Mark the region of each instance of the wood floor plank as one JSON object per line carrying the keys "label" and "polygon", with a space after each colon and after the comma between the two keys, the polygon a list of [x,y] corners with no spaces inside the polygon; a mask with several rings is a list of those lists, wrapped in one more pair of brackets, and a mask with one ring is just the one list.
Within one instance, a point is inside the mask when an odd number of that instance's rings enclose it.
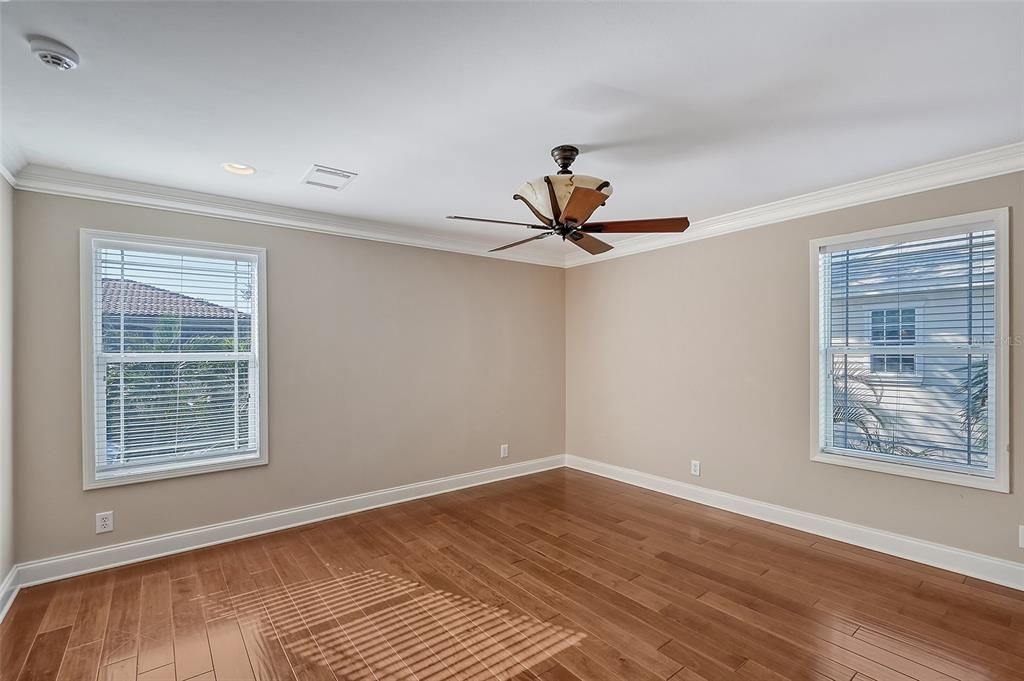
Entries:
{"label": "wood floor plank", "polygon": [[865,628],[861,628],[854,634],[855,638],[862,640],[876,647],[896,654],[955,679],[963,681],[979,681],[990,678],[989,674],[969,667],[947,659],[942,655],[937,655],[913,643],[896,639],[877,633]]}
{"label": "wood floor plank", "polygon": [[519,586],[565,613],[572,620],[585,625],[593,634],[622,651],[627,651],[642,666],[664,678],[678,671],[681,665],[636,637],[631,631],[620,628],[558,590],[558,582],[552,584],[527,573],[522,573],[512,578]]}
{"label": "wood floor plank", "polygon": [[58,674],[71,632],[72,627],[69,625],[62,628],[42,632],[37,635],[32,645],[23,668],[18,678],[19,681],[54,681]]}
{"label": "wood floor plank", "polygon": [[111,594],[111,603],[104,638],[104,646],[100,663],[102,667],[129,658],[137,658],[141,599],[141,577],[126,574],[116,578]]}
{"label": "wood floor plank", "polygon": [[[356,606],[357,599],[352,598],[342,579],[331,581],[319,581],[306,587],[307,595],[300,597],[301,607],[305,613],[304,618],[314,639],[318,643],[327,663],[337,678],[364,681],[376,678],[373,668],[376,664],[377,652],[386,650],[389,644],[371,634],[371,630]],[[345,581],[354,581],[353,587],[360,588],[364,583],[349,576]]]}
{"label": "wood floor plank", "polygon": [[[297,681],[332,681],[336,678],[324,656],[313,634],[308,627],[302,611],[297,607],[291,595],[284,586],[259,591],[259,596],[295,675]],[[313,614],[307,613],[308,617],[312,618]]]}
{"label": "wood floor plank", "polygon": [[904,631],[912,635],[921,635],[940,641],[949,646],[960,651],[987,658],[1012,669],[1019,668],[1023,658],[1018,653],[986,639],[983,633],[961,629],[948,620],[902,608],[895,611],[878,604],[858,600],[847,594],[831,594],[815,603],[815,607],[841,615],[855,621],[873,623],[885,631],[893,629]]}
{"label": "wood floor plank", "polygon": [[873,651],[852,643],[857,640],[839,633],[828,633],[826,639],[821,639],[779,624],[774,620],[724,598],[712,596],[705,601],[741,620],[749,622],[763,629],[774,633],[790,643],[821,655],[859,673],[866,674],[878,681],[905,681],[912,678],[922,681],[948,681],[948,678],[896,655],[881,654],[881,648]]}
{"label": "wood floor plank", "polygon": [[[451,679],[503,678],[503,673],[480,659],[484,647],[478,644],[484,641],[491,643],[487,636],[447,600],[425,590],[413,593],[408,600],[393,607],[393,611],[401,618],[408,630],[414,633],[412,643],[421,645],[431,653],[433,660],[425,659],[421,663],[428,665],[425,670],[414,658],[412,668],[421,679],[425,675],[432,678],[441,675]],[[497,651],[497,646],[489,649]]]}
{"label": "wood floor plank", "polygon": [[290,555],[308,581],[331,579],[332,574],[328,568],[315,552],[303,536],[299,535],[294,542],[289,544]]}
{"label": "wood floor plank", "polygon": [[0,681],[14,681],[20,673],[51,602],[59,586],[51,584],[22,590],[12,604],[0,628]]}
{"label": "wood floor plank", "polygon": [[[457,679],[517,675],[528,678],[527,663],[522,652],[526,647],[516,631],[504,630],[495,634],[492,616],[476,617],[484,609],[508,604],[495,592],[490,592],[483,581],[473,586],[467,582],[478,582],[469,573],[439,553],[434,555],[414,539],[408,547],[397,541],[392,544],[382,538],[395,554],[387,560],[378,559],[385,567],[401,574],[403,578],[414,582],[418,580],[432,587],[410,601],[399,605],[396,610],[414,631],[416,636],[448,667],[449,677]],[[491,654],[502,660],[502,664],[488,667],[480,659]],[[463,607],[459,602],[460,597],[476,604],[476,609]],[[486,601],[471,601],[472,594],[482,595]]]}
{"label": "wood floor plank", "polygon": [[208,634],[215,676],[221,679],[235,681],[254,681],[255,679],[239,626],[235,618],[222,618],[207,623]]}
{"label": "wood floor plank", "polygon": [[1021,667],[1020,658],[999,649],[917,622],[911,618],[868,606],[852,606],[823,600],[816,603],[815,608],[858,622],[864,627],[897,639],[913,643],[923,641],[936,648],[932,654],[941,657],[948,655],[953,659],[963,661],[966,666],[979,665],[979,669],[991,669],[991,678],[1018,679]]}
{"label": "wood floor plank", "polygon": [[537,662],[537,637],[556,631],[554,627],[533,620],[524,614],[516,612],[515,607],[440,553],[427,553],[420,569],[430,571],[437,577],[443,578],[451,588],[416,599],[431,615],[453,634],[458,634],[462,643],[475,657],[483,662],[489,672],[498,678],[507,678],[527,672],[529,667]]}
{"label": "wood floor plank", "polygon": [[95,681],[98,671],[100,655],[102,651],[103,640],[98,640],[73,648],[68,648],[65,653],[57,679],[61,681]]}
{"label": "wood floor plank", "polygon": [[186,552],[167,557],[169,575],[171,580],[175,580],[194,575],[196,574],[196,559],[195,552]]}
{"label": "wood floor plank", "polygon": [[114,584],[114,576],[109,573],[99,573],[88,576],[87,581],[83,586],[82,600],[76,617],[68,647],[75,647],[98,640],[102,641],[106,630]]}
{"label": "wood floor plank", "polygon": [[213,667],[202,604],[198,576],[194,575],[172,581],[172,612],[174,659],[177,681],[184,681],[200,674],[212,671]]}
{"label": "wood floor plank", "polygon": [[281,580],[285,584],[294,584],[303,582],[308,580],[305,575],[294,558],[291,551],[288,547],[278,546],[267,550],[270,561]]}
{"label": "wood floor plank", "polygon": [[138,681],[175,681],[175,671],[174,664],[173,663],[155,668],[145,672],[139,673],[137,677]]}
{"label": "wood floor plank", "polygon": [[73,627],[81,604],[83,594],[84,580],[80,579],[68,579],[59,585],[48,607],[39,629],[40,633],[66,627]]}
{"label": "wood floor plank", "polygon": [[141,577],[141,611],[139,629],[138,672],[142,673],[171,664],[174,660],[172,611],[171,606],[171,586],[170,575],[166,570]]}
{"label": "wood floor plank", "polygon": [[274,568],[258,538],[247,540],[230,545],[237,548],[235,550],[236,555],[240,554],[243,563],[247,571],[251,574]]}
{"label": "wood floor plank", "polygon": [[20,591],[0,627],[0,681],[496,681],[1024,681],[1024,593],[957,574],[575,471],[559,469],[449,493]]}
{"label": "wood floor plank", "polygon": [[[397,560],[404,564],[401,570],[407,580],[422,582],[426,587],[412,592],[413,601],[400,600],[394,607],[419,639],[427,642],[427,646],[448,668],[451,678],[502,678],[527,672],[522,659],[517,654],[523,646],[521,640],[516,640],[516,632],[506,630],[496,634],[493,628],[495,604],[505,604],[495,593],[482,593],[486,585],[478,583],[456,565],[428,548],[419,538],[404,545],[400,542],[393,544],[382,538],[383,546],[390,546]],[[483,597],[485,601],[474,600],[473,594]],[[467,580],[474,582],[476,586],[467,585]]]}
{"label": "wood floor plank", "polygon": [[101,666],[98,673],[97,681],[136,681],[137,677],[137,662],[135,658],[127,658],[109,665]]}
{"label": "wood floor plank", "polygon": [[250,592],[246,594],[233,596],[232,599],[242,637],[255,679],[259,681],[291,681],[295,678],[289,662],[276,632],[257,592]]}
{"label": "wood floor plank", "polygon": [[229,550],[225,550],[222,554],[220,566],[223,574],[228,592],[232,595],[239,595],[249,593],[255,590],[256,586],[249,571],[246,569],[244,560],[239,560],[239,557]]}
{"label": "wood floor plank", "polygon": [[199,582],[202,595],[207,596],[222,592],[227,591],[227,583],[220,566],[199,570]]}

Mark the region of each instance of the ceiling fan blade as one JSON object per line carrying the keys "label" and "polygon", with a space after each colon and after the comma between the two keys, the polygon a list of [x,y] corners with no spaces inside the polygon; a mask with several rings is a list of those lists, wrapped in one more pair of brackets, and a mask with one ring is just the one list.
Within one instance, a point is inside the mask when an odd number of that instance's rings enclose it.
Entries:
{"label": "ceiling fan blade", "polygon": [[609,196],[598,190],[582,187],[575,187],[561,213],[559,220],[562,224],[569,223],[576,225],[582,225],[590,218],[594,211],[606,201]]}
{"label": "ceiling fan blade", "polygon": [[674,232],[681,233],[689,227],[689,219],[684,217],[668,218],[632,220],[603,222],[586,224],[582,229],[587,232],[596,233],[667,233]]}
{"label": "ceiling fan blade", "polygon": [[507,221],[470,217],[453,215],[448,215],[447,219],[457,220],[472,221],[527,227],[533,229],[551,229],[548,226],[536,225],[528,223],[513,222]]}
{"label": "ceiling fan blade", "polygon": [[487,252],[492,252],[504,250],[510,248],[533,241],[545,238],[552,235],[553,231],[538,235],[512,243],[492,249]]}
{"label": "ceiling fan blade", "polygon": [[573,243],[593,255],[600,254],[612,250],[613,246],[581,231],[575,231],[568,234],[568,239]]}

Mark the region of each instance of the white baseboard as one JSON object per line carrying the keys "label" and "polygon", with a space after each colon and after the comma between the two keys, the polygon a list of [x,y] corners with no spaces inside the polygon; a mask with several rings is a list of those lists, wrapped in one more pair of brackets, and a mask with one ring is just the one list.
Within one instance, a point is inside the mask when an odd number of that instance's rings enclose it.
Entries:
{"label": "white baseboard", "polygon": [[21,587],[16,583],[17,573],[17,565],[11,568],[0,584],[0,622],[2,622]]}
{"label": "white baseboard", "polygon": [[847,522],[824,516],[792,509],[594,460],[567,454],[565,466],[575,469],[718,508],[914,561],[967,575],[1009,587],[1024,590],[1024,563],[1010,561]]}
{"label": "white baseboard", "polygon": [[5,583],[10,582],[14,589],[123,565],[280,530],[384,506],[560,467],[564,466],[564,455],[547,457],[351,496],[202,527],[20,564],[14,567]]}
{"label": "white baseboard", "polygon": [[387,489],[119,544],[15,565],[0,584],[0,622],[20,588],[231,541],[371,509],[565,466],[629,484],[786,526],[1018,589],[1024,589],[1024,564],[1009,561],[743,497],[573,455],[556,455]]}

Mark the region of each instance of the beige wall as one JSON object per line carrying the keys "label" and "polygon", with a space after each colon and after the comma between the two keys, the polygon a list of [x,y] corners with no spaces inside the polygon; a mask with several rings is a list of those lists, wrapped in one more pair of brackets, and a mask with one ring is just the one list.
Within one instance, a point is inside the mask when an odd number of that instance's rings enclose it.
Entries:
{"label": "beige wall", "polygon": [[[1015,455],[1012,496],[813,463],[808,458],[809,320],[807,242],[811,238],[1009,205],[1012,223],[1024,208],[1024,173],[820,215],[567,271],[110,204],[14,192],[14,344],[15,558],[26,561],[495,465],[499,443],[511,443],[510,463],[565,451],[762,500],[1022,562],[1024,553],[1016,547],[1017,525],[1024,522],[1024,463]],[[81,465],[78,228],[84,227],[261,246],[269,250],[270,466],[85,492],[81,491]],[[1012,335],[1024,335],[1024,249],[1012,224]],[[11,298],[0,294],[0,493],[10,476],[10,447],[4,445],[4,346]],[[1024,389],[1024,363],[1018,346],[1011,350],[1012,396]],[[94,513],[114,509],[117,532],[99,536],[93,533]],[[10,257],[9,224],[0,220],[0,293]],[[1024,432],[1020,408],[1012,408],[1011,441]],[[0,521],[0,559],[10,562],[10,541]],[[0,218],[10,203],[10,188],[0,181]],[[689,459],[703,460],[702,478],[688,476]],[[0,515],[9,524],[12,510],[0,503]]]}
{"label": "beige wall", "polygon": [[[810,462],[808,375],[810,371],[808,241],[813,238],[1010,205],[1011,211],[1011,335],[1024,335],[1024,243],[1019,218],[1024,212],[1024,174],[1014,174],[829,213],[573,269],[567,271],[567,452],[720,490],[1012,560],[1024,562],[1024,550],[1017,548],[1018,525],[1024,522],[1024,457],[1013,443],[1024,436],[1024,418],[1017,398],[1024,390],[1024,348],[1011,349],[1011,449],[1014,453],[1013,494],[1009,495]],[[689,476],[690,458],[702,460],[702,477]]]}
{"label": "beige wall", "polygon": [[0,580],[6,577],[14,561],[13,488],[12,413],[12,372],[13,360],[12,327],[13,295],[12,277],[13,263],[12,250],[13,226],[12,222],[13,192],[6,180],[0,178]]}
{"label": "beige wall", "polygon": [[[21,562],[433,478],[561,453],[564,448],[564,272],[559,269],[19,191],[15,193],[15,345],[16,557]],[[82,492],[78,229],[84,227],[267,247],[270,462],[269,466]],[[94,513],[113,509],[116,532],[94,535]],[[510,443],[510,459],[498,461],[501,443]]]}

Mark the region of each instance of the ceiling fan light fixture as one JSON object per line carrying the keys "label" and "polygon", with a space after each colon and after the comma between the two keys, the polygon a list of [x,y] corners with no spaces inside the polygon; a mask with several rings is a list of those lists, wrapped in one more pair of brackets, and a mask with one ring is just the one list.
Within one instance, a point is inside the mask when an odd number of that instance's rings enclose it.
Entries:
{"label": "ceiling fan light fixture", "polygon": [[571,145],[561,145],[551,150],[551,156],[559,167],[559,172],[526,182],[513,197],[526,205],[542,225],[451,215],[448,219],[467,220],[520,226],[545,231],[541,234],[495,248],[490,252],[501,251],[552,236],[559,236],[564,242],[572,244],[593,255],[598,255],[611,250],[613,246],[595,237],[592,233],[681,233],[689,227],[689,220],[685,217],[591,222],[590,218],[597,209],[604,205],[612,193],[610,182],[597,177],[573,174],[569,168],[579,154],[579,149]]}
{"label": "ceiling fan light fixture", "polygon": [[[513,197],[523,201],[537,217],[548,224],[557,223],[563,208],[568,204],[569,198],[575,188],[579,187],[599,191],[609,197],[613,192],[610,182],[597,177],[575,174],[554,174],[534,179],[525,183]],[[553,198],[557,205],[552,205]]]}

